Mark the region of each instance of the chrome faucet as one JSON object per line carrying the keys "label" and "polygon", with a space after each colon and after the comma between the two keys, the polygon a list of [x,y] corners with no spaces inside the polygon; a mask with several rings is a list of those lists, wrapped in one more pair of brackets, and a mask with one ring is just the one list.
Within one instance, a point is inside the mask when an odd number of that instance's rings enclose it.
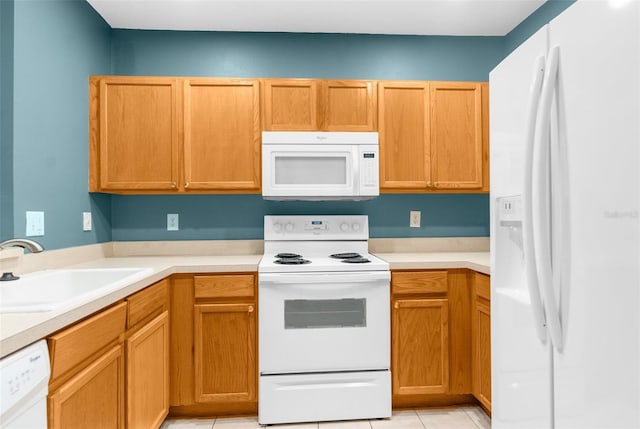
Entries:
{"label": "chrome faucet", "polygon": [[[29,239],[11,239],[4,241],[0,242],[0,250],[11,247],[20,247],[28,250],[33,253],[38,253],[44,251],[44,247],[37,242]],[[0,277],[0,281],[8,281],[17,280],[20,278],[16,276],[11,272],[4,272]]]}
{"label": "chrome faucet", "polygon": [[10,239],[0,243],[0,250],[5,248],[12,247],[21,247],[28,250],[33,253],[38,253],[44,251],[44,247],[40,244],[35,241],[28,239]]}

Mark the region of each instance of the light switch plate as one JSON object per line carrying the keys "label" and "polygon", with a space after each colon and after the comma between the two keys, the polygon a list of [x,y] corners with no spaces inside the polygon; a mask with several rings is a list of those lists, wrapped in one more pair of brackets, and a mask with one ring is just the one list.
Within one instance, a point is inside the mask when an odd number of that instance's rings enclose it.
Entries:
{"label": "light switch plate", "polygon": [[83,231],[91,231],[92,229],[92,216],[91,212],[83,212]]}
{"label": "light switch plate", "polygon": [[25,236],[44,236],[44,211],[26,211],[26,229]]}
{"label": "light switch plate", "polygon": [[167,231],[178,231],[179,229],[179,215],[177,214],[167,214]]}

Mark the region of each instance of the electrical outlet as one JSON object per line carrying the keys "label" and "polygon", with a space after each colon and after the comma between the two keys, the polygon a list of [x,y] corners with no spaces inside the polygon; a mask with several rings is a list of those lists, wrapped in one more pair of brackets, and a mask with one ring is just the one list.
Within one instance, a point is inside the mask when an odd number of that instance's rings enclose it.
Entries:
{"label": "electrical outlet", "polygon": [[26,211],[26,229],[25,236],[44,236],[44,211]]}
{"label": "electrical outlet", "polygon": [[167,214],[167,231],[178,231],[179,229],[179,215],[177,214]]}
{"label": "electrical outlet", "polygon": [[415,228],[420,228],[421,220],[421,211],[410,211],[410,227]]}
{"label": "electrical outlet", "polygon": [[83,231],[91,231],[92,229],[92,216],[91,212],[83,212]]}

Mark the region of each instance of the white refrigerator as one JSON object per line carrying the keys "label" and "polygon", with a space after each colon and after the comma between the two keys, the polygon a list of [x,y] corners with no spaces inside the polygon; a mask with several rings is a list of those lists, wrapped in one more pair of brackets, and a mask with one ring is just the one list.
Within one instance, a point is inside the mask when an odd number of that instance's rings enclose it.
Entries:
{"label": "white refrigerator", "polygon": [[490,73],[492,328],[492,428],[599,428],[640,428],[640,0],[578,0],[514,51]]}

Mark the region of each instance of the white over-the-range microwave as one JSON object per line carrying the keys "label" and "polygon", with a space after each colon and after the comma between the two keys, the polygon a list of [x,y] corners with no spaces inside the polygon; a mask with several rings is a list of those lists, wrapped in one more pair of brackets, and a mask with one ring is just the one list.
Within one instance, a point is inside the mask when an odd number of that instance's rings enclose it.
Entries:
{"label": "white over-the-range microwave", "polygon": [[290,131],[280,132],[263,131],[262,136],[262,194],[264,199],[279,200],[364,200],[373,198],[379,195],[379,157],[377,132],[326,132]]}

